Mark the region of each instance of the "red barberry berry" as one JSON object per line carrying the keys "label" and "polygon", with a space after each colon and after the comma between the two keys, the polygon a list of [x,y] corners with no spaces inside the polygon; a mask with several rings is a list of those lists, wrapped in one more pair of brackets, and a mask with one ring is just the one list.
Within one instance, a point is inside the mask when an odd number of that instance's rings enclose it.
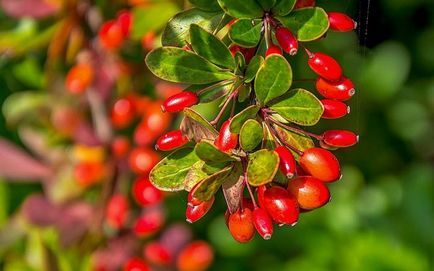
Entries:
{"label": "red barberry berry", "polygon": [[253,222],[255,227],[257,231],[265,240],[269,240],[271,237],[273,233],[273,222],[266,210],[262,208],[255,208],[253,212]]}
{"label": "red barberry berry", "polygon": [[145,257],[150,263],[161,266],[167,266],[171,263],[172,259],[172,256],[168,249],[156,241],[152,241],[148,243],[147,243],[144,248],[144,255]]}
{"label": "red barberry berry", "polygon": [[182,111],[185,108],[190,107],[198,103],[199,99],[196,93],[188,91],[184,91],[184,92],[179,93],[172,96],[165,100],[161,107],[161,108],[163,112],[167,112],[174,113]]}
{"label": "red barberry berry", "polygon": [[315,2],[317,1],[314,0],[297,0],[296,5],[295,3],[294,9],[298,9],[306,7],[310,7],[315,6]]}
{"label": "red barberry berry", "polygon": [[122,44],[124,40],[124,36],[122,28],[116,21],[112,20],[105,22],[101,27],[99,33],[99,38],[102,46],[107,49],[115,49],[119,48]]}
{"label": "red barberry berry", "polygon": [[266,51],[265,56],[267,57],[273,54],[283,55],[282,54],[282,49],[278,46],[274,44],[270,44],[270,45]]}
{"label": "red barberry berry", "polygon": [[324,132],[322,136],[323,138],[323,142],[330,146],[335,147],[341,148],[342,147],[349,147],[355,145],[358,141],[358,136],[354,133],[349,131],[343,130],[331,130]]}
{"label": "red barberry berry", "polygon": [[79,94],[85,91],[91,84],[93,80],[94,76],[94,70],[92,66],[83,62],[72,67],[69,71],[66,78],[65,85],[67,89],[70,93],[75,94]]}
{"label": "red barberry berry", "polygon": [[355,90],[352,81],[345,77],[344,77],[339,81],[335,82],[331,82],[324,79],[320,77],[316,82],[316,88],[319,93],[326,98],[330,99],[334,99],[338,100],[345,101],[351,98],[355,94]]}
{"label": "red barberry berry", "polygon": [[298,220],[299,214],[299,210],[298,205],[296,200],[293,196],[289,194],[287,190],[279,186],[274,186],[267,189],[264,193],[264,204],[266,209],[268,213],[275,222],[279,224],[290,225],[294,225]]}
{"label": "red barberry berry", "polygon": [[106,220],[109,225],[114,228],[117,229],[122,228],[125,223],[128,217],[129,204],[127,199],[124,195],[120,194],[114,194],[110,199],[107,206],[106,213]]}
{"label": "red barberry berry", "polygon": [[177,258],[176,263],[177,270],[182,271],[203,271],[207,270],[210,266],[214,259],[214,254],[212,249],[210,245],[204,241],[195,241],[189,244],[181,250]]}
{"label": "red barberry berry", "polygon": [[120,11],[117,17],[116,23],[119,25],[122,32],[124,38],[125,38],[129,37],[131,29],[132,23],[132,16],[130,12],[126,10],[122,10],[124,11]]}
{"label": "red barberry berry", "polygon": [[151,269],[144,261],[139,258],[133,258],[129,260],[128,260],[124,266],[123,271],[151,271]]}
{"label": "red barberry berry", "polygon": [[211,209],[211,208],[214,202],[214,197],[212,197],[209,201],[203,202],[198,205],[191,207],[192,206],[187,206],[186,213],[186,221],[190,223],[193,223],[197,221],[207,214],[206,213]]}
{"label": "red barberry berry", "polygon": [[311,148],[304,151],[299,160],[300,165],[307,173],[320,180],[324,182],[332,182],[337,181],[340,177],[340,167],[339,162],[335,156],[329,151],[321,148]]}
{"label": "red barberry berry", "polygon": [[321,102],[324,108],[324,112],[323,113],[322,118],[327,119],[335,119],[340,118],[350,113],[350,107],[344,103],[340,101],[328,99],[322,99]]}
{"label": "red barberry berry", "polygon": [[138,203],[143,206],[147,206],[157,204],[161,202],[162,198],[162,192],[153,186],[148,177],[139,177],[133,184],[132,191],[133,196],[137,203]]}
{"label": "red barberry berry", "polygon": [[288,187],[288,191],[296,198],[299,205],[302,209],[308,210],[318,208],[326,204],[330,199],[330,194],[329,190],[325,184],[321,181],[311,176],[302,176],[294,179],[289,182]]}
{"label": "red barberry berry", "polygon": [[131,99],[127,98],[120,98],[114,103],[112,108],[111,111],[111,122],[114,127],[118,129],[121,129],[127,127],[134,119],[136,115],[136,111],[134,102]]}
{"label": "red barberry berry", "polygon": [[255,228],[253,222],[253,215],[251,210],[247,208],[239,209],[234,213],[229,215],[228,226],[229,230],[231,234],[235,240],[241,243],[245,243],[250,241],[253,237],[255,232]]}
{"label": "red barberry berry", "polygon": [[158,154],[156,152],[149,148],[145,147],[138,147],[134,149],[133,149],[130,154],[128,158],[129,165],[132,170],[137,174],[141,175],[145,175],[149,173],[154,166],[159,162],[160,158]]}
{"label": "red barberry berry", "polygon": [[160,230],[163,225],[164,221],[164,215],[162,211],[158,209],[155,209],[147,211],[139,217],[136,221],[133,226],[133,232],[138,236],[142,237],[146,237],[155,233]]}
{"label": "red barberry berry", "polygon": [[238,135],[230,132],[230,120],[226,120],[222,125],[220,130],[219,135],[215,140],[214,144],[215,144],[217,148],[221,150],[221,151],[228,152],[234,149],[238,144]]}
{"label": "red barberry berry", "polygon": [[293,155],[289,149],[283,146],[278,146],[275,150],[279,156],[280,160],[280,169],[281,171],[286,177],[291,178],[295,175],[296,171],[296,163],[295,159]]}
{"label": "red barberry berry", "polygon": [[347,15],[343,13],[337,12],[330,12],[328,13],[328,17],[330,24],[330,29],[335,31],[346,32],[351,31],[357,28],[357,23],[351,18]]}
{"label": "red barberry berry", "polygon": [[309,57],[308,64],[312,70],[320,76],[327,80],[335,82],[341,80],[342,76],[342,69],[339,63],[333,58],[325,54],[318,52],[314,53],[309,51],[306,48],[306,51]]}
{"label": "red barberry berry", "polygon": [[181,130],[174,130],[163,135],[157,140],[156,147],[159,150],[164,151],[168,151],[173,150],[182,146],[188,143],[189,141],[188,137],[182,134]]}
{"label": "red barberry berry", "polygon": [[293,55],[297,54],[298,48],[299,47],[297,38],[295,36],[288,28],[282,27],[278,27],[276,30],[275,35],[278,42],[283,51],[293,56]]}

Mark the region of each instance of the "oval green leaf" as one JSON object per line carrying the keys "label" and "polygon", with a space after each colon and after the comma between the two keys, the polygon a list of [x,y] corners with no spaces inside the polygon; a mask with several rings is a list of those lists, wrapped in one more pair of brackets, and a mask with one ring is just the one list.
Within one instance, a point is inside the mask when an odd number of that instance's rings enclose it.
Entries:
{"label": "oval green leaf", "polygon": [[233,56],[229,50],[226,46],[222,41],[212,34],[206,31],[202,28],[195,24],[190,25],[190,38],[191,44],[193,48],[196,53],[214,64],[234,70],[235,68],[235,61]]}
{"label": "oval green leaf", "polygon": [[265,11],[270,11],[272,7],[276,4],[276,0],[256,0],[261,6]]}
{"label": "oval green leaf", "polygon": [[195,84],[206,84],[220,81],[234,77],[232,73],[223,70],[192,52],[186,51],[180,48],[172,47],[162,47],[153,50],[147,54],[145,61],[150,71],[158,77],[171,82]]}
{"label": "oval green leaf", "polygon": [[9,124],[15,124],[19,122],[28,117],[35,118],[35,113],[38,109],[46,107],[51,103],[49,95],[45,92],[35,91],[23,91],[12,94],[8,97],[3,104],[2,109],[3,114]]}
{"label": "oval green leaf", "polygon": [[174,152],[159,162],[152,170],[149,175],[151,183],[156,187],[161,190],[166,191],[178,191],[184,189],[184,181],[186,176],[188,172],[195,163],[199,161],[199,159],[195,152],[193,148],[183,148],[185,149],[180,149]]}
{"label": "oval green leaf", "polygon": [[196,144],[195,149],[196,154],[199,158],[207,163],[218,163],[231,161],[235,161],[236,160],[227,153],[221,151],[211,142],[204,140]]}
{"label": "oval green leaf", "polygon": [[297,0],[277,0],[277,2],[272,9],[272,13],[279,16],[284,16],[290,13],[292,9],[293,9],[295,5]]}
{"label": "oval green leaf", "polygon": [[244,85],[240,86],[238,96],[238,100],[239,102],[243,102],[248,98],[250,97],[251,91],[252,89],[251,84],[242,84]]}
{"label": "oval green leaf", "polygon": [[306,90],[299,88],[290,91],[279,99],[279,100],[272,104],[270,108],[280,114],[284,118],[289,121],[303,126],[312,126],[316,124],[320,119],[323,113],[323,107],[320,101],[310,92]]}
{"label": "oval green leaf", "polygon": [[200,183],[197,187],[196,186],[193,192],[192,192],[194,197],[202,201],[207,201],[211,199],[217,192],[222,184],[224,182],[231,171],[233,167],[229,166],[220,171],[217,172],[206,178],[202,181]]}
{"label": "oval green leaf", "polygon": [[[300,134],[295,132],[289,131],[275,124],[273,124],[273,128],[274,128],[277,134],[283,143],[290,145],[301,151],[303,151],[310,148],[313,148],[315,145],[313,141],[309,136]],[[292,151],[293,155],[298,159],[299,155],[295,152]]]}
{"label": "oval green leaf", "polygon": [[[257,21],[253,21],[250,19],[238,19],[230,28],[228,34],[230,39],[235,43],[241,46],[248,48],[256,47],[259,42],[261,38],[261,32],[262,22]],[[253,22],[257,22],[254,26]]]}
{"label": "oval green leaf", "polygon": [[254,85],[257,98],[262,104],[266,104],[272,100],[282,95],[287,92],[290,87],[292,83],[292,71],[291,67],[286,59],[280,55],[275,54],[268,56],[265,60],[264,65],[261,66],[257,73]]}
{"label": "oval green leaf", "polygon": [[315,40],[323,36],[327,31],[329,27],[329,22],[327,13],[321,8],[316,7],[314,8],[306,8],[298,9],[292,12],[288,15],[283,17],[277,17],[278,20],[286,27],[290,28],[294,33],[299,41],[306,42]]}
{"label": "oval green leaf", "polygon": [[258,186],[266,184],[272,181],[279,167],[279,162],[280,162],[278,154],[273,150],[269,150],[263,149],[249,155],[249,159],[247,167],[247,174],[248,182],[253,186]]}
{"label": "oval green leaf", "polygon": [[258,105],[253,105],[246,108],[233,117],[230,124],[230,131],[233,133],[239,134],[240,131],[242,126],[248,119],[252,119],[255,118],[260,108]]}
{"label": "oval green leaf", "polygon": [[219,3],[222,9],[228,14],[233,17],[238,18],[245,18],[249,19],[258,18],[262,17],[263,13],[263,10],[261,6],[254,0],[218,0]]}
{"label": "oval green leaf", "polygon": [[241,148],[242,148],[246,151],[251,151],[255,149],[261,142],[263,138],[263,132],[262,125],[257,121],[253,119],[248,119],[243,125],[240,131],[239,141]]}
{"label": "oval green leaf", "polygon": [[260,55],[255,55],[251,60],[248,65],[245,73],[244,80],[245,83],[249,83],[253,81],[254,80],[259,69],[263,64],[264,62],[264,58]]}
{"label": "oval green leaf", "polygon": [[183,110],[185,116],[180,125],[180,129],[184,135],[185,135],[191,140],[198,142],[204,139],[213,140],[218,136],[218,133],[212,125],[204,118],[198,113],[190,108],[187,108]]}
{"label": "oval green leaf", "polygon": [[206,11],[196,8],[191,8],[193,9],[186,10],[177,14],[171,19],[170,19],[165,28],[162,35],[162,46],[173,46],[180,47],[184,46],[186,42],[190,42],[189,30],[191,24],[196,24],[200,26],[206,30],[211,32],[215,30],[218,26],[222,24],[224,19],[224,13],[221,11],[214,12]]}
{"label": "oval green leaf", "polygon": [[203,10],[210,11],[220,11],[221,9],[221,7],[219,5],[217,0],[189,0],[190,3]]}

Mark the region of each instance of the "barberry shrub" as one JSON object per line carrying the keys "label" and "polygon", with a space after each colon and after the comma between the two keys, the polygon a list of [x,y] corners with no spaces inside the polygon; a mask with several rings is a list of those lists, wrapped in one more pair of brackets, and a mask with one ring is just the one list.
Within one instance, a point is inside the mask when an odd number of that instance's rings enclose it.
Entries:
{"label": "barberry shrub", "polygon": [[[175,15],[168,23],[162,35],[162,46],[149,52],[145,60],[151,72],[162,79],[188,85],[183,92],[165,102],[164,112],[183,112],[184,116],[178,131],[162,136],[161,145],[156,147],[162,150],[176,150],[157,164],[150,173],[150,181],[158,188],[165,191],[189,191],[186,221],[195,222],[207,213],[214,201],[215,194],[221,189],[227,204],[226,222],[231,233],[238,242],[247,242],[252,239],[255,228],[265,240],[271,238],[273,223],[281,225],[295,225],[301,212],[324,206],[329,200],[330,194],[326,184],[341,179],[339,160],[329,151],[341,147],[348,147],[357,143],[358,138],[354,133],[343,130],[333,130],[318,134],[307,131],[308,127],[314,126],[323,118],[339,118],[349,113],[349,107],[343,103],[355,94],[354,86],[337,61],[326,53],[310,51],[307,47],[331,31],[345,32],[356,27],[356,23],[344,14],[328,13],[312,1],[278,0],[190,0],[194,7]],[[320,100],[313,91],[298,87],[297,83],[307,79],[293,77],[292,56],[305,53],[306,64],[319,78],[306,81],[317,82],[318,93],[326,99]],[[198,103],[207,103],[220,100],[220,110],[214,119],[209,121],[190,107]]]}

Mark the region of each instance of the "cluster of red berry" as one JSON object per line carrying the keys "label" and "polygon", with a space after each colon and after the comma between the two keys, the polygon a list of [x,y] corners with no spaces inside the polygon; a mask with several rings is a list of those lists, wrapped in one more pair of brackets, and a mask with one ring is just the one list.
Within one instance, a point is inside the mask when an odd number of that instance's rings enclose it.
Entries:
{"label": "cluster of red berry", "polygon": [[[226,44],[237,64],[232,78],[226,80],[210,79],[219,83],[190,88],[165,100],[161,111],[174,113],[184,111],[186,118],[192,115],[190,107],[201,102],[203,94],[233,83],[229,91],[222,91],[220,97],[225,97],[218,115],[212,122],[193,116],[196,126],[181,125],[181,129],[165,134],[158,139],[156,147],[164,152],[183,147],[188,148],[190,140],[197,142],[193,152],[200,158],[190,165],[191,169],[180,179],[172,179],[173,182],[185,182],[174,188],[160,182],[160,172],[164,172],[169,161],[165,159],[156,166],[151,173],[151,182],[162,189],[175,190],[183,186],[189,193],[186,214],[187,221],[193,223],[205,215],[213,205],[217,189],[221,186],[228,204],[226,223],[234,239],[240,242],[247,242],[253,238],[255,230],[265,239],[272,238],[273,224],[284,225],[295,225],[299,218],[299,214],[325,205],[330,200],[330,193],[326,184],[339,180],[341,175],[339,161],[329,150],[351,146],[359,142],[356,133],[344,130],[330,130],[319,135],[304,130],[294,124],[307,126],[314,125],[319,118],[334,119],[342,117],[349,113],[349,108],[344,102],[355,94],[353,83],[344,75],[341,67],[334,58],[319,52],[313,53],[303,46],[308,57],[308,65],[319,77],[316,81],[316,89],[325,99],[320,101],[308,91],[297,89],[294,95],[303,92],[301,101],[291,100],[292,95],[282,95],[288,90],[275,85],[285,83],[285,79],[274,77],[275,81],[266,82],[267,78],[261,78],[261,69],[272,68],[279,65],[281,59],[287,63],[284,52],[291,56],[297,54],[301,38],[282,23],[289,19],[274,16],[271,6],[264,10],[263,16],[248,27],[255,27],[260,19],[263,26],[259,35],[264,42],[250,47],[242,47],[236,38]],[[302,12],[323,12],[325,17],[321,24],[325,31],[313,40],[321,39],[327,30],[346,32],[356,29],[356,23],[347,15],[337,12],[325,13],[322,9],[313,7],[316,1],[298,1],[293,9]],[[197,26],[190,25],[190,42],[182,46],[182,50],[192,54],[197,54],[217,65],[225,64],[201,47],[195,34]],[[231,29],[240,21],[256,16],[226,1],[219,1],[221,8],[234,18],[227,25],[226,29]],[[189,78],[181,80],[181,74],[167,76],[168,71],[161,72],[152,62],[153,54],[158,55],[166,49],[162,47],[150,53],[147,58],[148,67],[158,76],[169,81],[192,82]],[[305,117],[312,108],[303,104],[313,99],[319,113],[318,118],[308,122]],[[229,118],[221,124],[218,134],[212,136],[212,128],[217,126],[231,101],[233,105]],[[249,98],[250,104],[234,116],[236,98],[241,102]],[[300,117],[293,117],[297,110],[306,106]],[[224,186],[233,178],[239,183]],[[312,139],[318,140],[321,147],[315,147]],[[291,70],[281,76],[292,77]],[[195,129],[201,124],[203,129],[199,132]],[[224,52],[217,47],[209,50]],[[244,99],[239,97],[248,89]],[[186,58],[190,54],[178,52]],[[220,29],[210,29],[217,33]],[[206,128],[210,134],[202,132]],[[260,151],[257,145],[262,142]],[[209,167],[219,168],[210,171]],[[273,64],[267,67],[267,61]],[[283,72],[276,69],[274,73]],[[236,18],[239,13],[242,19]],[[171,49],[173,54],[178,51]],[[311,113],[315,118],[317,113]],[[275,172],[279,167],[280,173]],[[199,171],[197,165],[202,167]]]}

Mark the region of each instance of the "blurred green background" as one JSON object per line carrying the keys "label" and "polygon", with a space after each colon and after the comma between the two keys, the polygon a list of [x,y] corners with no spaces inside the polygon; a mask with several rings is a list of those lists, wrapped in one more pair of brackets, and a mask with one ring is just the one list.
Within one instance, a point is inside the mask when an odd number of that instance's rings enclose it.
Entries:
{"label": "blurred green background", "polygon": [[[331,186],[333,201],[319,210],[303,214],[297,226],[277,228],[271,241],[264,241],[257,236],[249,244],[241,245],[233,241],[225,225],[223,215],[225,209],[223,197],[218,197],[215,206],[206,217],[193,226],[196,237],[209,240],[216,250],[216,260],[211,270],[346,270],[396,270],[411,271],[434,270],[434,0],[405,0],[343,1],[317,0],[318,4],[329,10],[346,12],[360,23],[356,33],[331,33],[323,40],[310,47],[315,50],[321,50],[335,57],[341,62],[347,76],[355,80],[357,93],[350,103],[353,112],[342,120],[322,121],[318,131],[333,128],[344,128],[360,133],[360,142],[357,146],[335,152],[343,165],[343,179]],[[32,84],[41,79],[30,73],[19,73],[19,64],[24,65],[26,58],[11,63],[0,56],[0,102],[12,93],[25,89],[26,84]],[[39,187],[0,183],[0,225],[5,221],[10,213],[17,208],[26,195]],[[170,220],[184,220],[185,204],[185,194],[181,193],[168,199]],[[309,76],[303,63],[304,56],[300,54],[291,64],[300,78]],[[19,142],[14,130],[6,126],[4,119],[0,116],[0,135]],[[6,29],[11,23],[0,14],[0,28]],[[312,85],[307,84],[305,88],[312,89]]]}

